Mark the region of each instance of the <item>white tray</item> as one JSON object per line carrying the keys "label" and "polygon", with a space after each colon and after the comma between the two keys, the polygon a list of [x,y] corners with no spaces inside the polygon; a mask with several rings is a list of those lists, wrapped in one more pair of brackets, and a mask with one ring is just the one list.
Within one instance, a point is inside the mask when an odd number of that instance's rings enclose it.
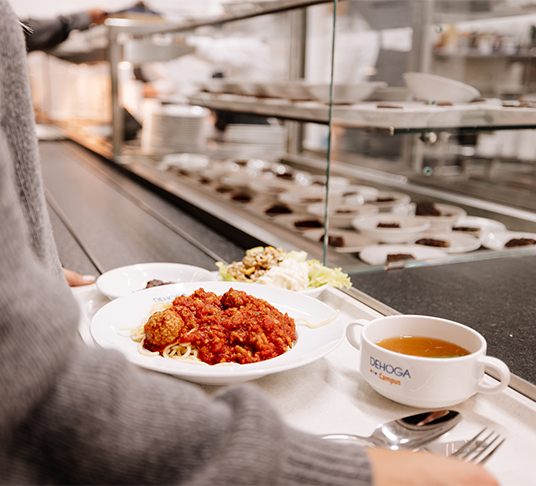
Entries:
{"label": "white tray", "polygon": [[[358,352],[345,340],[333,351],[323,358],[299,368],[267,376],[253,381],[258,386],[268,395],[285,420],[296,428],[313,434],[346,433],[369,436],[378,424],[419,411],[396,403],[377,394],[361,377],[358,370]],[[493,395],[478,394],[458,406],[450,407],[462,413],[462,423],[437,442],[465,440],[486,426],[504,435],[507,440],[486,464],[486,468],[496,476],[502,486],[516,486],[534,483],[533,457],[536,446],[536,402],[507,387],[503,392]],[[380,308],[385,314],[393,311],[363,294],[363,300],[357,300],[338,290],[330,288],[323,291],[318,298],[334,308],[339,309],[341,318],[347,323],[360,318],[371,319],[383,315],[370,306]],[[90,345],[94,345],[88,330],[91,317],[103,305],[110,301],[98,292],[95,285],[73,288],[73,293],[81,308],[80,333],[83,340]],[[211,393],[219,388],[210,386],[198,385]],[[488,375],[486,380],[493,381]]]}

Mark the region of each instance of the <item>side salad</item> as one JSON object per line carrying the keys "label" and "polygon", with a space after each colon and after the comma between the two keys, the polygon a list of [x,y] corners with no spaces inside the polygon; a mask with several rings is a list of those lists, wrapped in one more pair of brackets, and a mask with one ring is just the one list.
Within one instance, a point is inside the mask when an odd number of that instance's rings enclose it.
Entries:
{"label": "side salad", "polygon": [[228,265],[221,262],[216,262],[220,277],[225,281],[232,281],[256,283],[297,291],[320,287],[324,285],[329,285],[339,288],[351,288],[351,282],[350,277],[339,268],[330,268],[325,266],[317,260],[308,260],[306,251],[294,251],[286,252],[283,248],[265,247],[257,247],[246,250],[246,254],[242,260]]}

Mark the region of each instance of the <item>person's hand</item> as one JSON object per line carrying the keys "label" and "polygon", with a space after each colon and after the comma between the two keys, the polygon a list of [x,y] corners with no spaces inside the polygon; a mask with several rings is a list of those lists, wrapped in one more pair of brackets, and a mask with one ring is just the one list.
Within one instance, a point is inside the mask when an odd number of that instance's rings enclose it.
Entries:
{"label": "person's hand", "polygon": [[97,25],[101,24],[105,21],[108,16],[107,12],[101,9],[91,9],[87,11],[91,19],[92,23],[93,24]]}
{"label": "person's hand", "polygon": [[481,466],[453,458],[442,457],[434,454],[422,452],[399,451],[377,448],[371,448],[366,450],[370,458],[373,472],[373,486],[380,486],[499,486],[497,480]]}
{"label": "person's hand", "polygon": [[87,285],[89,285],[95,282],[95,277],[91,275],[82,275],[74,271],[63,268],[63,271],[68,284],[72,287]]}

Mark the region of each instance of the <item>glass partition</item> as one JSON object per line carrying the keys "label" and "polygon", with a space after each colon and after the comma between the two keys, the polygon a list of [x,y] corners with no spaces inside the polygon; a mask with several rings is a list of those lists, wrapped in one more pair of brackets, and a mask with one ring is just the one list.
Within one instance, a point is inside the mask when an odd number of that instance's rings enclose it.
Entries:
{"label": "glass partition", "polygon": [[[180,204],[193,205],[264,244],[308,251],[311,256],[350,272],[376,271],[392,267],[442,263],[530,251],[535,231],[534,170],[536,111],[533,63],[536,15],[525,2],[514,0],[348,0],[339,1],[233,0],[222,2],[219,13],[197,18],[182,18],[154,15],[109,19],[106,24],[66,42],[62,49],[30,59],[44,83],[34,83],[35,98],[40,118],[60,125],[69,136],[168,193]],[[509,240],[519,240],[506,252]],[[386,245],[395,245],[388,255]]]}
{"label": "glass partition", "polygon": [[[335,243],[343,246],[352,240],[349,253],[368,265],[355,271],[456,261],[511,255],[517,252],[530,251],[535,242],[534,177],[536,106],[533,101],[532,54],[535,18],[529,6],[511,1],[383,1],[351,0],[337,4],[332,122],[331,176],[346,176],[351,183],[379,190],[381,198],[367,201],[380,206],[380,212],[344,227],[331,220],[330,231]],[[336,100],[337,89],[355,89],[360,84],[378,83],[377,88],[367,96]],[[429,221],[428,229],[418,230],[418,219]]]}

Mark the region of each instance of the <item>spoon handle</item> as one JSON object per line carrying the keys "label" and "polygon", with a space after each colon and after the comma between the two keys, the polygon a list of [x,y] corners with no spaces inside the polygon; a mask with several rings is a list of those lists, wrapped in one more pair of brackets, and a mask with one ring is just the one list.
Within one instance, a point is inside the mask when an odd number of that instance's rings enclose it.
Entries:
{"label": "spoon handle", "polygon": [[377,445],[374,440],[370,437],[364,437],[352,434],[329,434],[327,435],[320,436],[321,439],[328,440],[333,440],[342,442],[343,441],[348,441],[353,442],[359,445],[368,446],[375,446]]}

